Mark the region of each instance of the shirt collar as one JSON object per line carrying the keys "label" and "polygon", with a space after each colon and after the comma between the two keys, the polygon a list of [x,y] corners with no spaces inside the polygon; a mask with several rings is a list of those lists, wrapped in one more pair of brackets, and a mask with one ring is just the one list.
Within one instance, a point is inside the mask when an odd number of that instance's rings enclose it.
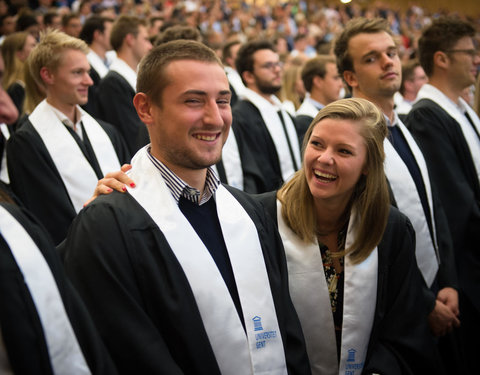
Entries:
{"label": "shirt collar", "polygon": [[314,106],[316,109],[321,110],[324,106],[323,104],[315,100],[310,96],[309,95],[308,99]]}
{"label": "shirt collar", "polygon": [[184,197],[194,203],[201,205],[207,202],[215,193],[220,183],[220,181],[216,175],[212,167],[207,168],[206,178],[204,192],[200,199],[200,190],[190,186],[180,178],[164,164],[152,155],[149,147],[147,154],[153,164],[160,172],[166,184],[177,204],[179,203],[180,197]]}
{"label": "shirt collar", "polygon": [[56,108],[54,107],[46,101],[47,106],[50,107],[53,112],[59,120],[61,122],[65,125],[73,129],[77,128],[77,130],[80,126],[80,122],[82,121],[83,114],[80,110],[78,106],[75,107],[77,123],[73,123],[65,114]]}
{"label": "shirt collar", "polygon": [[385,120],[386,118],[387,125],[388,127],[392,127],[398,125],[400,121],[400,120],[395,110],[393,113],[394,115],[393,122],[391,122],[387,115],[384,114]]}

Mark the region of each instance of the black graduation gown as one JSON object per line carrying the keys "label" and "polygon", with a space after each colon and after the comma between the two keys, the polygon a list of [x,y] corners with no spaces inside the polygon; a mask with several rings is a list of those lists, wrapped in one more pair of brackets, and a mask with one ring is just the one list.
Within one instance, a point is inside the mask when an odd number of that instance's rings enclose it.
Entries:
{"label": "black graduation gown", "polygon": [[250,190],[247,192],[256,193],[262,193],[272,191],[277,189],[282,185],[283,181],[280,164],[277,151],[274,142],[258,109],[250,102],[246,100],[239,100],[232,109],[233,121],[232,126],[239,145],[239,151],[242,159],[247,157],[252,158],[252,163],[256,164],[252,169],[260,172],[260,175],[244,175],[244,179],[248,181],[253,179],[252,185],[255,185],[255,190]]}
{"label": "black graduation gown", "polygon": [[118,73],[114,71],[109,71],[107,75],[101,80],[96,93],[96,113],[99,118],[112,124],[117,128],[124,139],[131,155],[134,155],[140,147],[137,143],[139,131],[140,128],[145,126],[138,116],[133,103],[133,99],[135,95],[135,91],[127,81]]}
{"label": "black graduation gown", "polygon": [[[22,274],[5,240],[0,234],[0,323],[3,340],[5,344],[9,361],[15,374],[34,375],[53,374],[43,329],[32,297],[26,285]],[[25,229],[42,253],[53,274],[70,321],[85,359],[93,374],[117,374],[116,370],[85,307],[70,282],[66,279],[62,265],[50,239],[42,227],[26,212],[10,204],[0,203],[4,208],[8,210]]]}
{"label": "black graduation gown", "polygon": [[295,123],[300,145],[302,145],[305,134],[311,123],[314,118],[310,116],[306,115],[297,115],[295,119]]}
{"label": "black graduation gown", "polygon": [[91,79],[92,79],[93,83],[88,89],[88,101],[84,106],[83,104],[82,108],[94,117],[97,117],[96,109],[97,95],[97,89],[101,79],[100,76],[96,70],[91,66],[89,74]]}
{"label": "black graduation gown", "polygon": [[[375,373],[392,375],[401,374],[444,374],[443,369],[439,365],[440,361],[427,322],[427,314],[425,301],[421,289],[423,281],[417,266],[415,256],[415,235],[414,230],[408,218],[395,208],[391,207],[386,229],[378,247],[378,270],[377,299],[373,325],[363,372],[367,374]],[[253,197],[263,204],[266,210],[273,218],[277,219],[276,193],[272,192]]]}
{"label": "black graduation gown", "polygon": [[[7,161],[11,185],[12,189],[24,205],[28,209],[40,220],[52,237],[56,245],[65,238],[69,226],[76,214],[64,184],[56,167],[44,143],[27,117],[24,122],[7,143]],[[120,162],[120,164],[129,162],[130,158],[123,140],[115,129],[111,125],[98,121],[111,140]],[[102,178],[100,168],[96,171],[97,177]],[[92,194],[95,187],[93,185]]]}
{"label": "black graduation gown", "polygon": [[480,253],[478,249],[480,241],[480,186],[470,151],[459,125],[450,115],[437,104],[430,100],[423,99],[414,105],[407,118],[406,123],[421,148],[428,166],[431,180],[437,191],[447,217],[453,242],[460,286],[480,315]]}
{"label": "black graduation gown", "polygon": [[[182,268],[161,231],[140,205],[128,194],[114,192],[107,196],[101,196],[81,211],[73,223],[66,241],[64,261],[67,273],[83,298],[106,345],[120,372],[126,374],[181,374],[212,375],[220,373],[191,289]],[[286,353],[286,362],[290,374],[306,374],[310,373],[302,332],[288,292],[286,263],[281,241],[271,220],[267,220],[261,207],[243,192],[227,187],[246,210],[257,227],[266,265],[279,325]]]}

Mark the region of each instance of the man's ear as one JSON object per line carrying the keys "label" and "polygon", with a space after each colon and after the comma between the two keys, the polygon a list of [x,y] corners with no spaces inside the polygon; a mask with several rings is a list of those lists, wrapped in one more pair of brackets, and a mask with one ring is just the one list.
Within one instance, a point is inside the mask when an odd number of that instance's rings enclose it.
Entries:
{"label": "man's ear", "polygon": [[133,103],[139,117],[141,121],[147,125],[153,125],[152,104],[149,97],[144,93],[140,92],[135,95],[133,99]]}
{"label": "man's ear", "polygon": [[135,38],[133,34],[130,33],[125,36],[124,43],[126,43],[127,46],[132,47],[135,43],[136,42]]}
{"label": "man's ear", "polygon": [[437,66],[444,69],[448,68],[448,63],[449,65],[450,60],[448,56],[445,52],[441,51],[438,51],[434,53],[433,58],[433,63],[434,67]]}
{"label": "man's ear", "polygon": [[357,78],[355,72],[348,70],[347,70],[343,72],[343,77],[345,81],[349,86],[353,88],[358,86],[358,83]]}
{"label": "man's ear", "polygon": [[54,84],[55,80],[54,76],[50,70],[46,67],[42,67],[40,70],[40,76],[43,81],[45,84],[46,85],[50,85]]}
{"label": "man's ear", "polygon": [[248,71],[244,71],[242,74],[242,77],[246,84],[247,84],[246,86],[250,85],[250,84],[255,82],[255,80],[253,72]]}

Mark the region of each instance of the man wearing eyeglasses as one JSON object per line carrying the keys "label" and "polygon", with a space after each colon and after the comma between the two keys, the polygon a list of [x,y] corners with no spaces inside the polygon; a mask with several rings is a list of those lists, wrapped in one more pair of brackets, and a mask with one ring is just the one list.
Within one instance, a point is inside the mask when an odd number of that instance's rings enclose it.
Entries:
{"label": "man wearing eyeglasses", "polygon": [[460,319],[462,323],[460,331],[466,355],[465,359],[471,373],[478,371],[476,367],[476,349],[478,345],[475,340],[480,336],[480,253],[478,249],[480,238],[480,121],[477,115],[460,96],[463,90],[474,83],[480,59],[475,48],[474,42],[475,28],[467,23],[451,17],[435,20],[423,33],[419,41],[419,59],[429,79],[429,84],[424,85],[419,93],[418,99],[406,121],[422,150],[428,165],[432,182],[437,189],[448,219],[454,245],[456,265],[459,279]]}
{"label": "man wearing eyeglasses", "polygon": [[294,121],[282,106],[281,101],[274,95],[281,89],[282,73],[282,66],[278,55],[269,41],[259,40],[247,43],[241,47],[237,55],[236,67],[246,87],[242,100],[238,101],[233,108],[233,128],[239,144],[240,157],[245,158],[245,153],[254,156],[258,170],[243,170],[245,185],[250,187],[247,191],[255,193],[260,193],[274,190],[280,187],[283,182],[288,180],[300,166],[300,147]]}

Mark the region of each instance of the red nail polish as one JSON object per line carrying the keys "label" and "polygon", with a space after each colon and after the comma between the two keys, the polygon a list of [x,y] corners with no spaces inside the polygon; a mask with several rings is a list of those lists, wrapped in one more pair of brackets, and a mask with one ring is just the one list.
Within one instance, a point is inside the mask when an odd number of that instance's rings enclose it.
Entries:
{"label": "red nail polish", "polygon": [[122,191],[126,192],[125,191],[127,190],[126,186],[123,186],[122,189]]}
{"label": "red nail polish", "polygon": [[113,191],[111,188],[108,188],[107,191],[109,193]]}
{"label": "red nail polish", "polygon": [[136,187],[135,183],[132,182],[130,185],[130,187],[134,188],[135,187]]}

